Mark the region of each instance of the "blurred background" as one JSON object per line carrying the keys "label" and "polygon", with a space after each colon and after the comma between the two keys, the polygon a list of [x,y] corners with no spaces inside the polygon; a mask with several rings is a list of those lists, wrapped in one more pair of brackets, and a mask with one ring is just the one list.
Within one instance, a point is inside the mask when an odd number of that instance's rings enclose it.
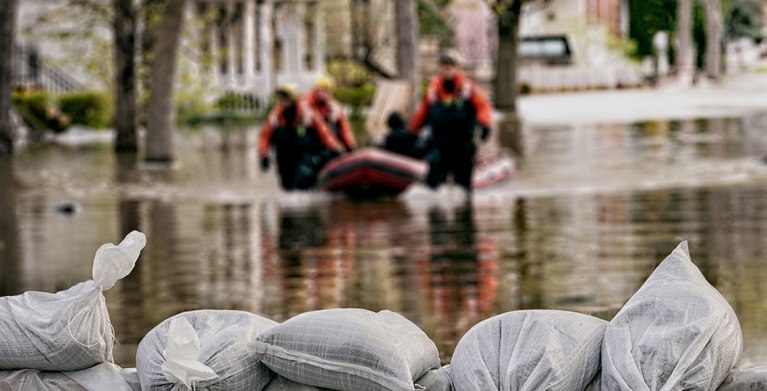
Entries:
{"label": "blurred background", "polygon": [[[477,322],[508,310],[541,308],[571,310],[610,319],[681,240],[689,241],[693,261],[736,310],[745,334],[743,365],[767,362],[767,165],[767,47],[763,41],[767,2],[756,0],[285,0],[3,0],[0,21],[0,296],[33,290],[55,292],[90,278],[93,255],[102,242],[118,242],[133,229],[145,232],[149,241],[132,273],[105,294],[118,341],[116,364],[134,366],[136,345],[151,328],[175,313],[196,309],[241,309],[282,321],[307,310],[342,307],[394,310],[416,323],[437,343],[443,362],[448,362],[458,339]],[[514,179],[467,196],[450,187],[434,191],[416,184],[398,198],[359,202],[323,192],[282,193],[274,173],[258,170],[257,138],[277,84],[294,81],[305,92],[319,75],[330,74],[336,81],[335,95],[353,122],[360,145],[378,141],[366,122],[375,112],[374,98],[390,81],[405,80],[417,93],[436,71],[439,51],[456,49],[463,69],[485,89],[496,107],[496,123],[487,150],[512,157],[516,167]]]}

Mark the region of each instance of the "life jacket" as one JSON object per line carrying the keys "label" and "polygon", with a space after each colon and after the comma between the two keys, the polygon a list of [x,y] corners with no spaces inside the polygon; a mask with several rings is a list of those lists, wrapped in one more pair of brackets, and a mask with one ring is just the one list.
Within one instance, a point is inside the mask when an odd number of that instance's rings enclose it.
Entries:
{"label": "life jacket", "polygon": [[305,97],[306,104],[324,121],[337,139],[343,143],[346,148],[350,150],[356,147],[356,141],[352,133],[350,125],[347,120],[342,108],[343,107],[331,98],[322,98],[317,91],[311,91]]}
{"label": "life jacket", "polygon": [[459,72],[454,78],[455,88],[448,92],[444,87],[444,78],[440,76],[434,77],[430,82],[427,90],[417,110],[411,119],[410,128],[413,133],[419,133],[422,127],[428,125],[432,128],[432,141],[438,145],[471,143],[474,129],[478,123],[483,126],[490,126],[492,119],[492,107],[482,91],[474,83]]}
{"label": "life jacket", "polygon": [[471,101],[474,86],[470,82],[457,77],[454,92],[445,91],[441,79],[427,92],[430,103],[427,111],[428,121],[432,128],[433,137],[437,140],[448,138],[457,142],[466,142],[472,138],[477,116],[475,108]]}
{"label": "life jacket", "polygon": [[312,91],[306,95],[306,101],[311,108],[327,123],[331,125],[332,122],[337,122],[342,109],[338,105],[330,99],[326,99],[319,96],[318,92]]}
{"label": "life jacket", "polygon": [[324,147],[317,130],[313,124],[311,115],[300,101],[296,103],[296,116],[290,123],[284,114],[284,109],[270,116],[269,120],[274,128],[270,141],[275,147],[278,154],[283,153],[293,153],[298,154],[306,152],[317,152],[322,151]]}

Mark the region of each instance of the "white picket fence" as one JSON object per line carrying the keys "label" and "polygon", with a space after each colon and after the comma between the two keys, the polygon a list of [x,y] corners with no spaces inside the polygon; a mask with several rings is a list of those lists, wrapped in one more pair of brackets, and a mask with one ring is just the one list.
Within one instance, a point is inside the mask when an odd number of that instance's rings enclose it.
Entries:
{"label": "white picket fence", "polygon": [[638,87],[644,85],[644,80],[639,70],[623,67],[563,66],[528,66],[519,68],[518,75],[518,81],[521,86],[526,86],[533,92],[575,91],[585,90],[628,88]]}

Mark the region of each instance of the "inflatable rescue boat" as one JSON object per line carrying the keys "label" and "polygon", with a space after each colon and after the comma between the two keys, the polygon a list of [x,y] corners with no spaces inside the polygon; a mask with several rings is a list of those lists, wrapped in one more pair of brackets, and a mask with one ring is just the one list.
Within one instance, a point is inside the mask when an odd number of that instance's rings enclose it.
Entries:
{"label": "inflatable rescue boat", "polygon": [[[390,196],[396,196],[404,191],[415,182],[424,182],[428,171],[428,164],[424,161],[377,148],[362,148],[332,160],[320,171],[318,179],[318,187],[322,190],[333,192],[343,192],[354,198],[370,198]],[[481,159],[476,162],[473,178],[473,189],[480,189],[499,184],[511,179],[514,173],[514,165],[510,158],[503,157],[495,157],[488,159]]]}

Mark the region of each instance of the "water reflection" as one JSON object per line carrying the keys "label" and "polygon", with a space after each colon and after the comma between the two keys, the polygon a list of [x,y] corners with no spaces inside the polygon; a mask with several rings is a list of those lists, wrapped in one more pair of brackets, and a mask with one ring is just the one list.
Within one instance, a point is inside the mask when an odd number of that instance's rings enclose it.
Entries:
{"label": "water reflection", "polygon": [[668,187],[690,182],[727,184],[749,179],[743,176],[761,168],[756,163],[767,150],[767,138],[762,136],[767,124],[767,115],[760,114],[742,118],[723,118],[663,121],[648,121],[627,125],[619,123],[605,124],[584,124],[545,126],[524,129],[521,139],[522,152],[518,158],[519,176],[535,190],[543,188],[563,191],[593,187],[631,189],[661,185]]}
{"label": "water reflection", "polygon": [[445,209],[435,206],[428,210],[429,246],[430,257],[428,267],[428,299],[431,315],[438,325],[459,325],[459,327],[437,327],[431,332],[441,351],[449,351],[460,338],[466,326],[474,324],[486,315],[493,313],[496,295],[498,263],[497,250],[486,245],[482,249],[476,239],[477,233],[471,205],[463,205],[453,211],[452,217]]}
{"label": "water reflection", "polygon": [[0,211],[4,211],[0,215],[0,296],[13,295],[23,292],[23,287],[20,281],[22,255],[17,233],[18,231],[16,193],[17,184],[14,175],[13,159],[0,156]]}
{"label": "water reflection", "polygon": [[392,306],[400,307],[400,299],[391,295],[399,289],[393,286],[398,282],[392,280],[403,274],[400,270],[403,246],[409,246],[398,231],[409,225],[407,212],[399,201],[393,200],[379,204],[368,205],[334,201],[304,206],[266,205],[264,209],[274,215],[276,221],[273,226],[264,218],[262,231],[265,275],[270,292],[265,299],[268,311],[283,319],[304,311],[345,306],[386,309]]}
{"label": "water reflection", "polygon": [[[470,203],[418,188],[398,199],[362,203],[316,194],[280,194],[274,176],[257,171],[254,128],[194,130],[180,134],[178,166],[170,170],[147,170],[132,156],[114,157],[110,148],[34,151],[19,156],[16,167],[0,169],[0,184],[10,183],[13,174],[26,185],[20,188],[0,186],[0,215],[0,289],[4,295],[29,290],[56,291],[90,278],[92,255],[101,243],[117,241],[133,228],[147,233],[148,243],[132,273],[105,294],[119,344],[115,350],[117,364],[134,366],[136,345],[152,327],[175,313],[198,308],[237,309],[255,312],[279,321],[305,311],[344,306],[398,311],[421,326],[438,345],[443,361],[448,361],[460,336],[474,324],[498,313],[518,309],[551,308],[578,311],[610,319],[679,241],[689,240],[694,261],[736,309],[746,338],[745,362],[767,362],[767,283],[767,170],[757,162],[767,149],[765,116],[750,118],[524,128],[515,129],[522,154],[519,175],[509,187],[477,193]],[[59,214],[54,207],[61,202],[73,202],[80,206],[76,213]]]}

